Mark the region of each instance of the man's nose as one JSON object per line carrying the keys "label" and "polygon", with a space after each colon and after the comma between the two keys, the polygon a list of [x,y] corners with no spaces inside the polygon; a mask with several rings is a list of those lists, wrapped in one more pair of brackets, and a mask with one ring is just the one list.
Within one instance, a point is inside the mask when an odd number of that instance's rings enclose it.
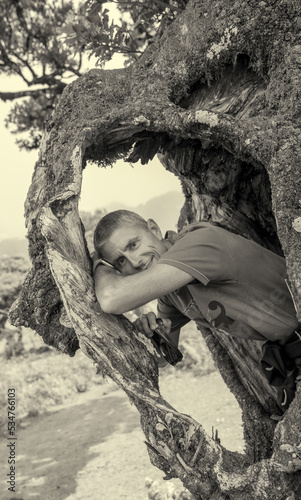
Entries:
{"label": "man's nose", "polygon": [[139,270],[142,266],[143,268],[143,259],[138,255],[137,257],[133,256],[131,256],[130,262],[133,268]]}
{"label": "man's nose", "polygon": [[142,262],[142,260],[140,256],[138,256],[132,255],[128,257],[128,259],[133,268],[139,268],[141,266]]}

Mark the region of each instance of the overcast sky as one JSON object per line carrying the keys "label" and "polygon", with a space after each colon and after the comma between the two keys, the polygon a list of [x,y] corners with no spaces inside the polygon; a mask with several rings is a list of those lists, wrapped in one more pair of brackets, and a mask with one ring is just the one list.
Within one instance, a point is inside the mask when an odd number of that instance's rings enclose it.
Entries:
{"label": "overcast sky", "polygon": [[[87,211],[93,211],[98,208],[107,208],[110,203],[117,201],[122,209],[126,205],[135,206],[163,193],[175,190],[181,191],[180,183],[176,177],[165,170],[156,158],[154,161],[145,166],[135,164],[134,169],[127,163],[120,161],[112,168],[101,169],[93,165],[89,165],[84,172],[80,209]],[[17,236],[22,238],[26,233],[23,215],[24,209],[24,203],[37,157],[37,151],[32,152],[20,151],[15,143],[16,137],[9,132],[4,126],[4,119],[12,104],[0,102],[0,133],[1,155],[0,181],[1,185],[0,208],[0,239]],[[24,85],[16,78],[0,78],[0,91],[11,91],[24,89]],[[111,66],[118,66],[118,62],[111,63]],[[175,214],[175,223],[179,215]]]}

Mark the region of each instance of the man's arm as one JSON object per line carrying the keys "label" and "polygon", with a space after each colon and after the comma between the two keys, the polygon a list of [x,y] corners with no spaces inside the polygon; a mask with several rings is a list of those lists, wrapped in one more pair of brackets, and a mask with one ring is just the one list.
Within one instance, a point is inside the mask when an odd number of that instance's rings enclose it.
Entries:
{"label": "man's arm", "polygon": [[94,275],[96,296],[101,307],[105,313],[120,314],[129,311],[167,294],[185,285],[196,278],[178,268],[165,264],[155,264],[151,268],[133,275],[125,276],[115,270],[103,265],[99,265],[96,269]]}

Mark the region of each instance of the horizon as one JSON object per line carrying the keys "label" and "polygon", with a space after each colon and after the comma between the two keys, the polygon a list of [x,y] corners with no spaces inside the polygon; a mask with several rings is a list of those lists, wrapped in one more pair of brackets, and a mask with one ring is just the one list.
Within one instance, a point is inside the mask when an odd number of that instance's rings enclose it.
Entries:
{"label": "horizon", "polygon": [[[119,209],[125,209],[135,211],[140,215],[146,219],[149,218],[154,218],[163,232],[169,229],[175,229],[180,214],[180,210],[185,200],[184,194],[175,189],[152,197],[142,203],[136,205],[122,204],[114,199],[107,207],[97,207],[91,210],[79,208],[79,212],[95,213],[98,209],[102,209],[108,212]],[[25,227],[24,232],[7,234],[0,233],[0,243],[11,241],[21,241],[26,240],[27,231]],[[162,211],[160,205],[159,210],[157,204],[159,198],[165,198],[168,203],[168,209]],[[175,210],[174,215],[170,213],[171,208]]]}

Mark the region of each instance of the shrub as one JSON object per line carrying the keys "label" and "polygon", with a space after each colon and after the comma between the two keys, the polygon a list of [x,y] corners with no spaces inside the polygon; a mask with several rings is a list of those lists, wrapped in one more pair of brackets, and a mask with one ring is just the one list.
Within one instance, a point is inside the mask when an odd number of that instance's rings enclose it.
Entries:
{"label": "shrub", "polygon": [[53,350],[40,355],[34,354],[30,354],[25,358],[20,357],[9,360],[3,360],[0,369],[0,375],[2,382],[0,390],[0,425],[2,429],[2,433],[6,431],[5,427],[7,419],[7,392],[8,388],[15,388],[16,392],[16,414],[18,419],[22,419],[28,415],[34,416],[42,413],[55,405],[60,404],[64,402],[73,395],[87,390],[92,383],[103,383],[102,378],[96,374],[95,368],[89,359],[80,351],[76,355],[74,358],[70,358]]}

